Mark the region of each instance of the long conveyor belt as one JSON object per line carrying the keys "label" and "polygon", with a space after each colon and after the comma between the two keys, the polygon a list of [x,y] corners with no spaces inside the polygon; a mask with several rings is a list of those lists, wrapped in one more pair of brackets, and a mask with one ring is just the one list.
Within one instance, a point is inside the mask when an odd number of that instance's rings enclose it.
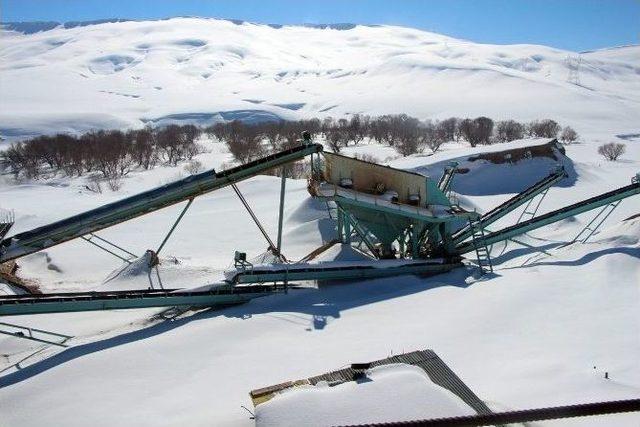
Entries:
{"label": "long conveyor belt", "polygon": [[183,306],[224,306],[246,302],[252,299],[276,293],[295,287],[288,284],[293,281],[314,280],[357,280],[404,275],[428,275],[446,272],[461,265],[458,259],[449,260],[440,259],[408,262],[397,260],[378,261],[355,265],[348,263],[339,266],[335,263],[319,264],[291,264],[273,265],[268,268],[261,266],[238,271],[234,276],[218,286],[206,291],[171,290],[139,290],[63,293],[0,296],[0,316],[120,309]]}
{"label": "long conveyor belt", "polygon": [[[567,174],[563,167],[558,169],[554,171],[544,178],[520,193],[504,202],[483,215],[480,219],[483,229],[514,210],[566,177]],[[452,239],[455,244],[459,244],[472,236],[472,228],[468,225],[452,235]]]}
{"label": "long conveyor belt", "polygon": [[0,263],[8,261],[64,242],[137,217],[224,187],[272,169],[322,151],[322,146],[317,144],[299,146],[220,172],[210,170],[100,207],[38,228],[9,237],[0,242]]}
{"label": "long conveyor belt", "polygon": [[284,287],[280,285],[273,285],[233,286],[224,285],[205,291],[165,290],[137,290],[93,292],[58,293],[38,295],[20,295],[0,296],[0,316],[88,311],[120,309],[184,306],[225,306],[247,302],[252,299],[283,291]]}
{"label": "long conveyor belt", "polygon": [[451,270],[461,265],[458,259],[437,259],[407,262],[400,260],[378,260],[360,265],[340,265],[340,263],[312,264],[284,264],[267,268],[257,267],[245,270],[240,270],[232,277],[228,281],[235,284],[262,283],[282,282],[312,280],[318,281],[327,280],[357,280],[405,275],[427,275],[443,273]]}
{"label": "long conveyor belt", "polygon": [[[514,225],[485,235],[483,242],[486,245],[491,245],[509,239],[527,232],[578,214],[589,211],[608,204],[640,193],[640,182],[633,182],[635,183],[617,189],[582,201]],[[463,254],[475,250],[475,242],[472,240],[456,246],[456,253]]]}

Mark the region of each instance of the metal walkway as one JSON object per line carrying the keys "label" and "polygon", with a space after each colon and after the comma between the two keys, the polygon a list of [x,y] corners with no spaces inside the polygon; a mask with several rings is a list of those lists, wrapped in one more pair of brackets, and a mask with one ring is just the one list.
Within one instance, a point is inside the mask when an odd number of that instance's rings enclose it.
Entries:
{"label": "metal walkway", "polygon": [[269,170],[322,151],[322,146],[318,144],[302,145],[220,172],[210,170],[97,208],[35,229],[8,237],[0,242],[0,263],[8,261],[62,243],[129,220],[221,188],[225,187]]}

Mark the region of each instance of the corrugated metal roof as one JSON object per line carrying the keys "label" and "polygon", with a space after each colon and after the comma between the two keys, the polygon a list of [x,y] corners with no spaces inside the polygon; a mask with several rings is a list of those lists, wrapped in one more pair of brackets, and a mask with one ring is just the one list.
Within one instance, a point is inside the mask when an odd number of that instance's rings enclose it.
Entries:
{"label": "corrugated metal roof", "polygon": [[[424,370],[431,380],[436,384],[447,389],[459,397],[479,414],[492,414],[487,406],[444,362],[433,350],[422,350],[389,357],[385,359],[375,361],[370,363],[371,367],[400,363],[416,366]],[[255,405],[268,400],[276,393],[287,388],[301,384],[308,384],[315,385],[320,382],[325,381],[329,383],[341,383],[354,380],[362,371],[358,371],[349,367],[309,378],[305,380],[284,383],[255,390],[250,393]]]}

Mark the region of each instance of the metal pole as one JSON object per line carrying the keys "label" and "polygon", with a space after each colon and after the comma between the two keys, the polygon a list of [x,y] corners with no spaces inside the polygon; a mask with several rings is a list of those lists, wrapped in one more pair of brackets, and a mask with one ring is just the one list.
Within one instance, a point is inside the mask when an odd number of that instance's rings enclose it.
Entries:
{"label": "metal pole", "polygon": [[130,255],[135,258],[139,258],[139,256],[105,239],[97,235],[92,233],[90,238],[95,238],[116,248],[129,255]]}
{"label": "metal pole", "polygon": [[[273,251],[277,251],[277,250],[273,242],[268,235],[253,211],[244,197],[235,183],[230,185],[236,193],[240,200],[243,204],[262,234],[269,245],[269,250]],[[281,253],[277,254],[282,257]]]}
{"label": "metal pole", "polygon": [[91,239],[84,236],[81,236],[82,239],[91,244],[114,256],[118,258],[127,263],[131,264],[131,260],[125,258],[106,248],[92,241]]}
{"label": "metal pole", "polygon": [[282,235],[283,221],[284,207],[285,197],[286,175],[286,169],[284,165],[281,170],[281,180],[280,197],[279,214],[278,223],[277,244],[276,248],[279,255],[281,253]]}
{"label": "metal pole", "polygon": [[174,231],[180,221],[192,203],[194,199],[195,198],[189,198],[188,202],[173,225],[156,251],[156,258]]}

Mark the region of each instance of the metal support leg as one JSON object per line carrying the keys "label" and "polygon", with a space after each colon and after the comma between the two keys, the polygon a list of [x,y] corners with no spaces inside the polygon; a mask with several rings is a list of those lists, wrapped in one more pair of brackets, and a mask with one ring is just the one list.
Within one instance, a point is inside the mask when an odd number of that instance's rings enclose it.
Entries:
{"label": "metal support leg", "polygon": [[244,197],[235,183],[230,185],[237,195],[247,211],[262,234],[269,245],[269,249],[272,253],[277,252],[276,254],[282,259],[286,261],[282,253],[278,252],[276,246],[270,238],[269,236],[253,211]]}
{"label": "metal support leg", "polygon": [[158,248],[155,253],[156,257],[157,257],[164,246],[174,231],[186,212],[191,205],[194,199],[192,198],[191,197],[186,205],[176,220],[166,236]]}
{"label": "metal support leg", "polygon": [[[11,328],[8,330],[0,329],[0,334],[8,335],[14,337],[62,347],[68,347],[65,342],[74,337],[69,335],[61,334],[45,330],[3,322],[0,322],[0,326],[5,326]],[[58,341],[54,341],[54,339],[59,339]]]}
{"label": "metal support leg", "polygon": [[[605,221],[613,212],[622,201],[623,200],[618,200],[618,201],[605,205],[601,211],[597,213],[593,219],[582,229],[570,243],[572,243],[576,241],[580,241],[582,243],[586,243],[589,238],[598,230]],[[585,237],[581,236],[585,235]]]}
{"label": "metal support leg", "polygon": [[91,238],[87,238],[86,236],[81,236],[82,239],[91,244],[112,255],[127,263],[131,264],[131,260],[119,255],[113,251],[108,249],[105,247],[97,243],[92,241]]}
{"label": "metal support leg", "polygon": [[276,248],[279,255],[281,253],[283,221],[284,209],[285,196],[286,178],[286,169],[284,165],[281,170],[282,177],[281,177],[280,200],[279,212],[278,223],[277,246]]}
{"label": "metal support leg", "polygon": [[90,234],[90,239],[94,238],[99,240],[112,246],[131,256],[138,259],[138,255],[135,254],[111,242],[95,234]]}
{"label": "metal support leg", "polygon": [[516,225],[520,223],[527,214],[531,218],[535,217],[540,207],[542,202],[548,193],[549,189],[548,188],[539,194],[538,200],[533,210],[531,212],[529,209],[534,203],[535,197],[529,200],[523,211],[516,222]]}

